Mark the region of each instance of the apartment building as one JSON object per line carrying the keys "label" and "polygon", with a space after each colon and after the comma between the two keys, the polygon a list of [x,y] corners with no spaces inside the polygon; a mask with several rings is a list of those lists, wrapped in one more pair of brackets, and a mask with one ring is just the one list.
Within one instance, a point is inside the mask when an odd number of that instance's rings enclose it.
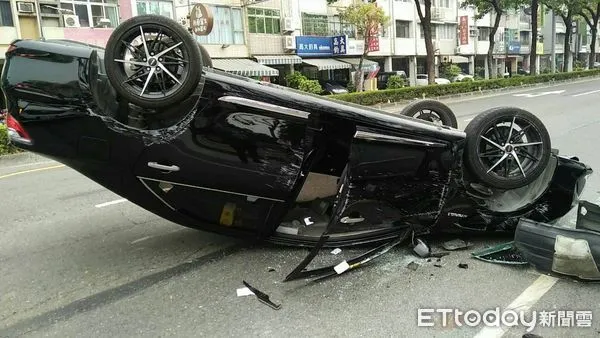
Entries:
{"label": "apartment building", "polygon": [[[573,56],[572,61],[578,60],[587,65],[589,58],[589,54],[591,51],[591,40],[592,36],[589,26],[581,18],[575,18],[572,28],[566,26],[561,16],[555,14],[555,37],[552,41],[552,20],[553,13],[550,11],[546,11],[541,17],[542,19],[541,31],[544,43],[543,55],[541,61],[541,67],[544,69],[550,69],[552,65],[551,53],[554,45],[556,69],[561,69],[565,62],[564,55],[564,43],[566,35],[570,33],[570,50]],[[598,56],[600,49],[600,41],[596,40],[596,61],[600,60]]]}

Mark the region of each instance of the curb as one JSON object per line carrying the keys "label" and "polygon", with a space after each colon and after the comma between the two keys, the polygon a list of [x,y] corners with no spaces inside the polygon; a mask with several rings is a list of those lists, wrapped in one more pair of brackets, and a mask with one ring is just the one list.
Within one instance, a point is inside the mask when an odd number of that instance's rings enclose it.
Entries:
{"label": "curb", "polygon": [[27,164],[31,163],[52,162],[56,162],[48,158],[28,151],[23,152],[14,154],[9,154],[0,156],[0,166],[4,165]]}
{"label": "curb", "polygon": [[[577,79],[556,80],[542,83],[526,84],[519,86],[504,87],[504,88],[476,91],[450,95],[425,97],[425,99],[431,99],[441,101],[446,100],[457,99],[467,97],[484,97],[493,94],[515,91],[532,88],[547,88],[566,83],[581,83],[600,79],[600,75],[596,75]],[[415,100],[423,99],[421,97],[408,100],[403,100],[387,103],[371,105],[370,107],[378,108],[383,110],[399,106],[403,106]]]}

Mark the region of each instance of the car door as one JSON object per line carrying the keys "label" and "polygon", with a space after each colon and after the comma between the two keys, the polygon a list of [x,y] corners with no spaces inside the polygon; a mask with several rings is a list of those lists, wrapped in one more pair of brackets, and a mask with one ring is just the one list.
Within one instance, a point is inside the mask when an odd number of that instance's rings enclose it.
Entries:
{"label": "car door", "polygon": [[425,225],[437,215],[442,197],[445,191],[449,170],[443,160],[448,156],[449,147],[446,142],[420,136],[385,132],[372,128],[367,128],[359,126],[352,142],[348,164],[342,176],[339,191],[336,199],[333,223],[335,228],[341,228],[347,230],[373,230],[393,226],[402,222]]}
{"label": "car door", "polygon": [[267,232],[285,210],[286,202],[293,198],[297,192],[296,187],[304,182],[300,174],[305,156],[311,145],[307,136],[307,113],[253,100],[230,96],[223,97],[211,103],[207,102],[203,109],[197,112],[186,131],[170,142],[152,145],[146,148],[136,165],[135,170],[139,180],[153,194],[172,209],[186,216],[191,220],[222,226]]}

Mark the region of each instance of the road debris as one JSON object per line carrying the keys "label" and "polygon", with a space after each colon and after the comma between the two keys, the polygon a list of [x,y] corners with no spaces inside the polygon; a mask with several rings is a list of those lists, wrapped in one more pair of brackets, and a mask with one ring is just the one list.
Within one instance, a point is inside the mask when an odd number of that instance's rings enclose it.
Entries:
{"label": "road debris", "polygon": [[337,248],[333,250],[332,249],[331,254],[336,255],[337,255],[343,251],[339,248]]}
{"label": "road debris", "polygon": [[281,304],[276,304],[271,301],[269,295],[266,294],[248,284],[246,281],[243,281],[243,284],[247,287],[242,289],[247,289],[255,295],[256,295],[257,299],[266,305],[276,310],[278,310],[281,308]]}
{"label": "road debris", "polygon": [[406,267],[411,270],[414,271],[416,271],[420,266],[420,264],[414,261],[411,261]]}
{"label": "road debris", "polygon": [[443,243],[442,246],[445,250],[452,251],[465,249],[471,246],[471,243],[468,243],[463,240],[459,239],[453,239],[455,240],[448,241]]}
{"label": "road debris", "polygon": [[245,287],[243,288],[238,288],[236,291],[238,297],[240,297],[254,295],[254,294],[249,288]]}
{"label": "road debris", "polygon": [[513,241],[498,245],[475,252],[471,254],[474,258],[484,261],[493,263],[513,265],[527,265],[528,263],[522,256],[515,246]]}
{"label": "road debris", "polygon": [[468,264],[464,263],[460,263],[459,262],[458,267],[463,269],[467,269],[469,268]]}
{"label": "road debris", "polygon": [[429,246],[422,240],[420,239],[416,239],[416,244],[413,249],[414,252],[419,256],[423,258],[429,257],[431,250]]}

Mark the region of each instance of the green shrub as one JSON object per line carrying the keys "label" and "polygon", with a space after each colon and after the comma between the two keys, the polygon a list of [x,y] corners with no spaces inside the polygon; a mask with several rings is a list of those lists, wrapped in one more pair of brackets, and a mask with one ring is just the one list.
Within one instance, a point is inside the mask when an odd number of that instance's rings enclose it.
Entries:
{"label": "green shrub", "polygon": [[303,80],[307,80],[307,77],[299,72],[294,72],[292,73],[287,75],[286,78],[287,86],[295,89],[299,89],[300,84]]}
{"label": "green shrub", "polygon": [[461,69],[458,65],[452,64],[445,64],[441,67],[440,72],[440,76],[443,78],[450,79],[450,80],[457,76],[461,73]]}
{"label": "green shrub", "polygon": [[356,87],[354,83],[353,82],[349,82],[347,85],[347,89],[349,92],[350,93],[356,92]]}
{"label": "green shrub", "polygon": [[7,128],[5,124],[0,124],[0,155],[3,155],[10,154],[18,152],[18,150],[14,145],[10,143]]}
{"label": "green shrub", "polygon": [[402,77],[397,75],[393,75],[388,78],[387,87],[387,89],[396,89],[404,87],[407,85],[405,78]]}
{"label": "green shrub", "polygon": [[305,92],[316,94],[320,94],[324,91],[323,90],[321,86],[317,80],[311,80],[305,79],[300,81],[298,89]]}
{"label": "green shrub", "polygon": [[548,74],[543,74],[536,76],[528,76],[508,78],[501,78],[477,81],[459,82],[443,85],[438,85],[407,87],[396,89],[389,89],[374,91],[343,94],[338,94],[330,96],[335,99],[365,105],[372,105],[383,103],[410,100],[417,98],[430,97],[436,97],[457,94],[472,92],[482,90],[488,90],[512,87],[516,87],[528,84],[545,83],[559,80],[574,79],[582,77],[596,76],[600,75],[600,69],[595,69],[586,71],[576,72]]}

